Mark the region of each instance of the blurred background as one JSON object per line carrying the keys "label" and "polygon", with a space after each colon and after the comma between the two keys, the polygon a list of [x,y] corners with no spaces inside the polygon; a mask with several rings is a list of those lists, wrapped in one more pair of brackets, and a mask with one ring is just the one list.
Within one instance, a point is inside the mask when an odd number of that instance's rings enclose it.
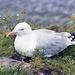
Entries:
{"label": "blurred background", "polygon": [[26,9],[26,15],[24,17],[28,22],[32,20],[33,21],[37,21],[35,22],[39,25],[43,25],[56,24],[61,24],[69,18],[71,14],[75,11],[75,0],[0,0],[0,15],[5,15],[6,13],[6,12],[5,8],[8,8],[9,9],[10,7],[10,13],[15,15],[16,17],[18,13],[19,14],[22,10]]}

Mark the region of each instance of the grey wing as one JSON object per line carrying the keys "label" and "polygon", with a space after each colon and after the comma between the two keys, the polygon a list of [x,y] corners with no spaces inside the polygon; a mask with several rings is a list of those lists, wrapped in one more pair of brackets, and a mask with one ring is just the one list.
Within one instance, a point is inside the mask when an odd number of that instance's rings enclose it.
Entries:
{"label": "grey wing", "polygon": [[40,29],[32,31],[36,33],[39,34],[37,33],[42,33],[51,34],[56,33],[56,32],[52,30],[43,29]]}
{"label": "grey wing", "polygon": [[49,57],[54,55],[58,53],[64,49],[68,47],[67,46],[71,45],[70,44],[70,40],[66,37],[63,37],[59,35],[51,34],[43,33],[39,33],[41,34],[37,34],[37,46],[42,52],[44,48],[45,49],[45,53],[44,57]]}

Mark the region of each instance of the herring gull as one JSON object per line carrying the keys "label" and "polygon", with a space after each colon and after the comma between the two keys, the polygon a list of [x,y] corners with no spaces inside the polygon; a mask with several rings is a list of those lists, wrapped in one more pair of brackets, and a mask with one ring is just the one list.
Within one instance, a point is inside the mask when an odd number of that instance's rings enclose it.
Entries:
{"label": "herring gull", "polygon": [[75,33],[69,34],[71,33],[65,32],[57,33],[57,32],[50,30],[44,29],[32,30],[29,24],[25,22],[23,22],[18,24],[17,24],[13,30],[13,31],[7,34],[7,36],[13,35],[17,35],[14,43],[16,51],[17,51],[20,55],[22,51],[23,54],[23,56],[25,52],[26,54],[26,56],[31,57],[35,54],[35,51],[36,47],[40,50],[41,50],[42,53],[43,49],[45,50],[44,57],[50,57],[60,52],[69,46],[75,44],[75,42],[71,40],[75,38]]}

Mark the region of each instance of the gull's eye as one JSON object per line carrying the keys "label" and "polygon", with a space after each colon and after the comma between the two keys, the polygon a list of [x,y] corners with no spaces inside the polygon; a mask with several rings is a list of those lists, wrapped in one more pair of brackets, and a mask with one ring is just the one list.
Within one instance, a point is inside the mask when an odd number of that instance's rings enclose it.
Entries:
{"label": "gull's eye", "polygon": [[25,29],[23,29],[23,28],[19,30],[21,31]]}

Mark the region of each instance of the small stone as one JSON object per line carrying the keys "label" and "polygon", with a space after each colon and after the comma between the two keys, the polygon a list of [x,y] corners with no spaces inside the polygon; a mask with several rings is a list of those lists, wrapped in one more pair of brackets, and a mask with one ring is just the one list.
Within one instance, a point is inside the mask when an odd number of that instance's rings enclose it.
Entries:
{"label": "small stone", "polygon": [[44,73],[39,72],[38,74],[40,75],[44,75]]}
{"label": "small stone", "polygon": [[3,15],[0,15],[0,19],[2,16]]}
{"label": "small stone", "polygon": [[31,70],[27,70],[28,75],[34,75],[32,71]]}
{"label": "small stone", "polygon": [[17,14],[18,17],[21,15]]}

